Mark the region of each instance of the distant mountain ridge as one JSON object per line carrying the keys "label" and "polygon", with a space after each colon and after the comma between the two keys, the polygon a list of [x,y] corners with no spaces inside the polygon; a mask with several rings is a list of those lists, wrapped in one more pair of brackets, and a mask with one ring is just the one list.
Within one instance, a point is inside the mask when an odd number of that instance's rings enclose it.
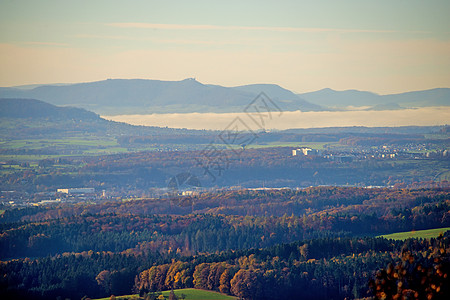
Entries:
{"label": "distant mountain ridge", "polygon": [[43,85],[28,89],[18,88],[0,88],[0,98],[29,98],[38,99],[56,105],[80,107],[103,115],[112,114],[138,114],[161,113],[210,112],[241,112],[261,92],[265,92],[272,99],[278,101],[277,103],[282,110],[291,111],[301,110],[305,111],[322,110],[320,106],[308,102],[291,92],[276,85],[253,85],[237,87],[226,87],[215,85],[205,85],[191,78],[180,81],[167,81],[136,79],[110,79],[102,81],[64,85]]}
{"label": "distant mountain ridge", "polygon": [[375,93],[355,90],[337,91],[328,88],[313,92],[296,94],[275,84],[255,84],[232,87],[200,83],[192,77],[179,81],[169,81],[138,79],[111,79],[93,82],[69,84],[35,85],[12,87],[0,87],[0,98],[21,98],[38,99],[57,106],[69,106],[82,108],[103,115],[123,115],[130,114],[214,112],[218,113],[233,112],[240,112],[262,92],[275,102],[283,111],[310,111],[341,110],[350,107],[371,110],[386,110],[432,106],[450,106],[450,88],[441,88],[388,95],[379,95]]}
{"label": "distant mountain ridge", "polygon": [[351,106],[356,107],[370,107],[375,110],[383,108],[387,109],[391,108],[394,109],[414,107],[439,106],[450,106],[450,88],[439,88],[427,90],[385,95],[380,95],[369,92],[354,90],[338,91],[327,88],[318,91],[306,93],[297,94],[302,98],[312,103],[330,108],[342,108]]}
{"label": "distant mountain ridge", "polygon": [[322,109],[319,105],[306,101],[294,93],[277,85],[273,84],[253,84],[249,85],[239,86],[232,88],[238,91],[241,91],[256,94],[263,92],[269,96],[270,98],[281,106],[286,105],[293,106],[298,103],[302,108],[301,110],[308,111],[317,111]]}

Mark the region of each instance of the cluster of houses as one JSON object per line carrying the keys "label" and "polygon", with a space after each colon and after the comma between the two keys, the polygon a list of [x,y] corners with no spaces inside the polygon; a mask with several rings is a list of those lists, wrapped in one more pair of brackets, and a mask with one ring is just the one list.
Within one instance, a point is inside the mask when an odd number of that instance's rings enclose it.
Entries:
{"label": "cluster of houses", "polygon": [[305,155],[303,156],[314,155],[321,155],[322,153],[322,151],[306,147],[302,147],[300,148],[299,148],[292,150],[292,156]]}
{"label": "cluster of houses", "polygon": [[293,149],[292,152],[292,156],[313,156],[317,157],[318,156],[322,157],[331,161],[342,162],[352,162],[354,158],[353,156],[349,155],[337,154],[333,154],[329,152],[331,151],[325,151],[317,149],[313,149],[308,147],[299,147],[301,148]]}
{"label": "cluster of houses", "polygon": [[450,154],[448,150],[435,151],[431,152],[423,152],[417,153],[405,151],[400,151],[397,149],[392,149],[387,146],[383,146],[378,148],[364,149],[355,150],[344,152],[340,152],[338,151],[334,152],[328,149],[324,150],[313,149],[309,147],[300,147],[292,150],[292,156],[294,157],[305,156],[318,157],[337,162],[352,162],[353,160],[376,159],[389,159],[406,158],[415,159],[438,158],[445,159],[450,158]]}

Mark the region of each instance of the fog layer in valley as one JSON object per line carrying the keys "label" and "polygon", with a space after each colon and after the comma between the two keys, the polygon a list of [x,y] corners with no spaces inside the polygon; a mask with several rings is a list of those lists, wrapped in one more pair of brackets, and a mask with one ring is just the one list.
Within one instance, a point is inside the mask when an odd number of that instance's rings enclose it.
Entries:
{"label": "fog layer in valley", "polygon": [[[257,115],[253,115],[253,119],[261,124],[261,120],[264,120],[264,128],[269,129],[309,128],[326,127],[357,126],[377,127],[390,126],[410,126],[414,125],[423,126],[442,125],[449,124],[450,118],[450,107],[427,107],[425,108],[397,110],[375,111],[302,112],[301,111],[265,114]],[[237,116],[252,129],[258,129],[258,125],[245,113],[190,113],[180,114],[165,114],[129,115],[103,116],[105,119],[137,125],[155,126],[179,128],[200,129],[209,129],[220,130],[226,128]]]}

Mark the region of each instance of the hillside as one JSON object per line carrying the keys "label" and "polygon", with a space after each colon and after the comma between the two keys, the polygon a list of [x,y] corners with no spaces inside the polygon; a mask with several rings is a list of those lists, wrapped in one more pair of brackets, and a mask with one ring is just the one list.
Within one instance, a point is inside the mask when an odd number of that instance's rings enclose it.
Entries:
{"label": "hillside", "polygon": [[13,88],[0,88],[0,98],[30,98],[39,99],[55,105],[72,106],[80,107],[103,115],[126,114],[173,113],[200,112],[241,112],[261,91],[265,91],[270,98],[277,99],[281,109],[289,111],[302,110],[321,110],[319,106],[307,102],[291,92],[275,85],[259,85],[230,88],[216,85],[205,85],[191,78],[180,81],[167,81],[134,79],[130,80],[118,79],[110,79],[103,81],[65,85],[44,85],[29,89]]}
{"label": "hillside", "polygon": [[96,114],[83,109],[71,107],[58,107],[42,101],[33,99],[0,99],[0,117],[5,118],[47,118],[55,120],[71,119],[75,119],[95,121],[99,121],[100,117]]}
{"label": "hillside", "polygon": [[186,295],[185,299],[225,299],[220,293],[209,294],[206,290],[224,293],[243,299],[369,299],[373,294],[369,292],[369,282],[374,279],[380,269],[402,263],[404,268],[412,273],[419,264],[428,271],[426,281],[416,280],[415,272],[400,278],[412,278],[404,285],[417,291],[418,299],[425,299],[428,287],[435,286],[435,292],[432,299],[448,299],[449,278],[442,276],[450,271],[450,242],[448,232],[440,239],[398,241],[388,240],[374,236],[395,232],[448,227],[450,223],[448,216],[450,188],[397,189],[393,188],[375,189],[345,187],[315,187],[299,190],[223,190],[192,196],[136,199],[129,201],[124,198],[110,199],[106,201],[73,204],[65,201],[54,205],[8,208],[0,215],[0,256],[2,263],[0,270],[0,299],[84,299],[91,298],[115,299],[109,295],[130,295],[119,298],[137,299],[137,292],[144,299],[153,299],[163,291],[174,290]]}
{"label": "hillside", "polygon": [[84,139],[96,137],[100,139],[107,137],[114,137],[128,135],[136,136],[145,135],[158,135],[187,133],[194,134],[202,133],[201,131],[165,128],[146,126],[148,127],[137,126],[106,120],[95,113],[81,108],[69,107],[60,107],[36,99],[4,98],[0,98],[0,138],[4,138],[8,140],[24,139],[53,138],[70,138],[79,137]]}

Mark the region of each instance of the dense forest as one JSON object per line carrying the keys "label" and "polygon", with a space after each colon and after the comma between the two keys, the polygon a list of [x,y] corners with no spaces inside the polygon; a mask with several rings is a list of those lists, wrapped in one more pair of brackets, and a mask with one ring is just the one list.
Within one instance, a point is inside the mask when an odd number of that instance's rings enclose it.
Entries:
{"label": "dense forest", "polygon": [[299,190],[250,190],[220,191],[191,196],[158,199],[152,198],[129,201],[113,201],[94,204],[77,204],[63,203],[51,206],[8,209],[0,215],[0,296],[4,298],[36,299],[98,297],[136,292],[142,294],[174,288],[193,287],[219,291],[247,299],[284,299],[293,297],[307,299],[337,299],[375,296],[381,299],[386,295],[417,295],[420,300],[432,294],[435,300],[448,295],[449,249],[449,237],[445,235],[437,239],[396,241],[375,237],[381,234],[393,232],[446,227],[450,227],[450,187],[440,187],[412,189],[316,187]]}
{"label": "dense forest", "polygon": [[[443,299],[449,293],[449,280],[447,275],[450,269],[448,237],[442,237],[436,240],[410,240],[406,243],[391,241],[385,239],[359,238],[316,239],[311,241],[281,244],[268,248],[225,253],[217,255],[194,257],[187,260],[174,260],[170,263],[154,266],[141,272],[137,278],[135,287],[141,293],[184,287],[193,287],[229,293],[244,299],[327,299],[359,298],[373,295],[383,300],[387,296],[412,296],[411,299],[424,299],[431,296],[435,299]],[[381,265],[387,265],[387,271],[382,268],[373,277],[373,272]],[[393,264],[397,267],[395,271],[399,276],[395,277]]]}

